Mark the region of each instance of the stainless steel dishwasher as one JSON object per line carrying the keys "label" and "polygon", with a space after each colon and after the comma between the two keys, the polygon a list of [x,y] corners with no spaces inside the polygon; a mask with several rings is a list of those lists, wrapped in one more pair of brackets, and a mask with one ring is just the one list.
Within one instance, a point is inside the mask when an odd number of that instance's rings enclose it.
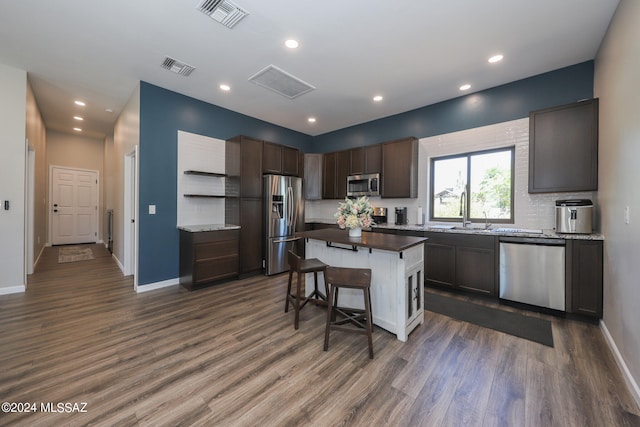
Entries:
{"label": "stainless steel dishwasher", "polygon": [[525,237],[500,237],[500,266],[499,270],[500,290],[499,294],[502,299],[563,311],[565,310],[565,239]]}

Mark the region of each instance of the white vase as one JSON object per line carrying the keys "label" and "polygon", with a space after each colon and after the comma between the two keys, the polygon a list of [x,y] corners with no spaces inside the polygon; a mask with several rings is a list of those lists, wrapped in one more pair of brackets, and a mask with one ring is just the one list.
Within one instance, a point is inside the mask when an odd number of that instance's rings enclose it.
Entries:
{"label": "white vase", "polygon": [[362,228],[358,227],[359,228],[353,228],[349,229],[349,237],[361,237],[362,235]]}

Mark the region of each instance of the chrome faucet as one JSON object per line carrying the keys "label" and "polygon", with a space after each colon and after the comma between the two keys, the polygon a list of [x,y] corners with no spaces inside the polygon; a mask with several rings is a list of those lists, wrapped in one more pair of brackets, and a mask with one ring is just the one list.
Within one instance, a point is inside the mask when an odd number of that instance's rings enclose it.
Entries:
{"label": "chrome faucet", "polygon": [[492,224],[490,223],[488,223],[488,218],[486,210],[483,212],[485,219],[485,230],[489,230]]}
{"label": "chrome faucet", "polygon": [[466,206],[466,190],[463,190],[460,197],[460,214],[462,217],[462,225],[465,229],[468,223],[468,218]]}

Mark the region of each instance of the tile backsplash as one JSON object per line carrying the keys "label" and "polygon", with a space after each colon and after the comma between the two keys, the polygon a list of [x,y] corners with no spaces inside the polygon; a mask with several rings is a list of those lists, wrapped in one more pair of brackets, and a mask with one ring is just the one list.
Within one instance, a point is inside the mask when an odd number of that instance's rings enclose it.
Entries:
{"label": "tile backsplash", "polygon": [[[513,226],[520,228],[533,228],[552,229],[555,225],[555,200],[562,199],[580,198],[596,200],[596,192],[528,194],[529,140],[529,118],[510,121],[421,139],[419,146],[418,199],[384,199],[372,196],[371,201],[375,207],[388,207],[388,222],[394,222],[394,207],[399,206],[407,207],[409,224],[419,223],[417,216],[420,207],[424,213],[424,222],[428,223],[429,207],[427,201],[430,158],[495,148],[515,146],[515,171],[514,194],[515,222]],[[337,209],[338,200],[319,200],[317,201],[307,201],[305,215],[309,219],[332,219]],[[595,230],[599,222],[596,218],[594,222]],[[596,216],[598,210],[596,205]]]}

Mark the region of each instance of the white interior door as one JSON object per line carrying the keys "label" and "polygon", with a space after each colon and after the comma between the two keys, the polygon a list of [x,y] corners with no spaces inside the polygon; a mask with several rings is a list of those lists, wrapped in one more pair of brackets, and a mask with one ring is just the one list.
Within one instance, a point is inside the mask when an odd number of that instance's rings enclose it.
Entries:
{"label": "white interior door", "polygon": [[96,243],[97,239],[98,224],[97,217],[97,171],[80,170],[57,167],[52,167],[51,213],[52,217],[52,244]]}

